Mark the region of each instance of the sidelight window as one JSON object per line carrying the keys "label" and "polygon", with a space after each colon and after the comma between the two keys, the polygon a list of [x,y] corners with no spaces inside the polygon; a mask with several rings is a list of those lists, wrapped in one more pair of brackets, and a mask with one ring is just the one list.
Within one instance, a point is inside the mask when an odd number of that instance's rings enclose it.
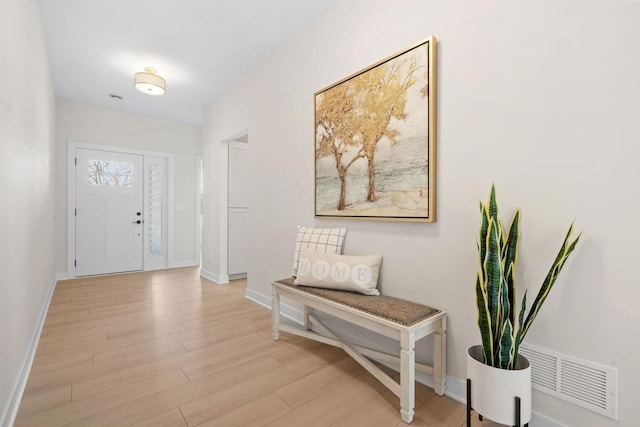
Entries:
{"label": "sidelight window", "polygon": [[154,256],[163,255],[162,226],[163,182],[163,167],[158,165],[151,165],[148,170],[149,174],[149,194],[148,203],[149,215],[148,219],[149,223],[149,255]]}

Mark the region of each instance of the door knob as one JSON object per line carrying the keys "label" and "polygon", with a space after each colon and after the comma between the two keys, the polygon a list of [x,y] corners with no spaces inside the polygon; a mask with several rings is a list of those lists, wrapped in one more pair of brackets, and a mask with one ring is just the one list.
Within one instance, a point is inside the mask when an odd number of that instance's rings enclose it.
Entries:
{"label": "door knob", "polygon": [[135,224],[140,224],[143,222],[141,220],[137,220],[137,221],[132,222]]}

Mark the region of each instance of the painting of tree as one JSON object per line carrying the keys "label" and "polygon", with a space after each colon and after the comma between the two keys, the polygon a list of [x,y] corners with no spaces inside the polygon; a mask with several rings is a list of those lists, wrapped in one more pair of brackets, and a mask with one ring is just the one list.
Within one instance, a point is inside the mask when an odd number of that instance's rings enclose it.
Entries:
{"label": "painting of tree", "polygon": [[435,37],[430,37],[426,41],[386,59],[315,94],[316,217],[347,217],[425,221],[435,221]]}

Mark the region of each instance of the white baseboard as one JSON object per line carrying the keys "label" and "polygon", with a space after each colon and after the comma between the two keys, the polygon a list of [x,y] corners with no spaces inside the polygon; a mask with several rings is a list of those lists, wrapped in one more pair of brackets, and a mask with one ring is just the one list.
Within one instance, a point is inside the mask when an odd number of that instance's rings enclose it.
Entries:
{"label": "white baseboard", "polygon": [[[303,315],[302,311],[298,309],[281,302],[281,315],[301,325],[303,324]],[[269,309],[271,309],[271,298],[266,296],[251,289],[247,288],[245,295],[246,298],[252,301]]]}
{"label": "white baseboard", "polygon": [[181,268],[198,266],[200,264],[195,260],[185,260],[181,261],[175,261],[172,263],[170,268]]}
{"label": "white baseboard", "polygon": [[560,423],[557,421],[547,417],[535,411],[532,411],[532,416],[530,426],[535,427],[566,427],[565,425]]}
{"label": "white baseboard", "polygon": [[[169,267],[161,266],[155,266],[153,267],[146,267],[141,271],[136,271],[139,272],[149,272],[165,270],[171,269]],[[126,274],[124,273],[113,273],[116,274]]]}
{"label": "white baseboard", "polygon": [[201,268],[200,273],[201,276],[218,284],[225,284],[229,283],[229,276],[227,275],[218,275]]}
{"label": "white baseboard", "polygon": [[67,272],[57,272],[56,275],[55,279],[58,281],[66,280],[70,277],[69,276]]}
{"label": "white baseboard", "polygon": [[9,427],[13,426],[27,382],[40,338],[49,307],[59,276],[67,275],[63,273],[57,273],[52,277],[47,294],[44,301],[24,359],[20,369],[18,378],[11,394],[10,400],[0,420],[0,426],[5,427]]}
{"label": "white baseboard", "polygon": [[[165,270],[177,268],[195,267],[200,265],[197,261],[193,260],[183,261],[173,262],[170,267],[164,266],[158,266],[146,267],[142,270],[137,272],[145,272]],[[55,278],[59,281],[73,279],[77,277],[67,272],[57,273]],[[122,273],[118,272],[110,274],[125,274],[131,272],[124,272]]]}
{"label": "white baseboard", "polygon": [[[465,405],[466,405],[466,378],[464,380],[447,375],[447,383],[445,395]],[[530,425],[533,427],[564,427],[564,425],[533,410]],[[303,315],[302,311],[281,302],[281,315],[301,325],[303,324]],[[246,293],[246,298],[271,310],[271,298],[266,296],[251,289],[247,288]],[[417,381],[431,388],[434,387],[432,375],[418,371],[414,373]],[[377,361],[399,372],[399,364],[391,364],[381,360]],[[340,331],[342,336],[348,339],[355,337],[347,331]],[[376,349],[376,343],[371,342],[370,346]]]}
{"label": "white baseboard", "polygon": [[262,294],[255,291],[249,288],[247,288],[245,293],[245,297],[250,300],[266,308],[271,309],[271,298],[267,297]]}

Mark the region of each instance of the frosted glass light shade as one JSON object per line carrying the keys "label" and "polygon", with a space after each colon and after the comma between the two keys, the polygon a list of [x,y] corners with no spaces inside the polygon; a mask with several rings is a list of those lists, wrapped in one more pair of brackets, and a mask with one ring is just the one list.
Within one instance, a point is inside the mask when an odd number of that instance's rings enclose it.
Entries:
{"label": "frosted glass light shade", "polygon": [[165,79],[156,74],[156,70],[150,67],[146,67],[144,72],[139,72],[134,74],[134,85],[136,89],[146,94],[153,95],[161,95],[165,93],[166,85]]}

